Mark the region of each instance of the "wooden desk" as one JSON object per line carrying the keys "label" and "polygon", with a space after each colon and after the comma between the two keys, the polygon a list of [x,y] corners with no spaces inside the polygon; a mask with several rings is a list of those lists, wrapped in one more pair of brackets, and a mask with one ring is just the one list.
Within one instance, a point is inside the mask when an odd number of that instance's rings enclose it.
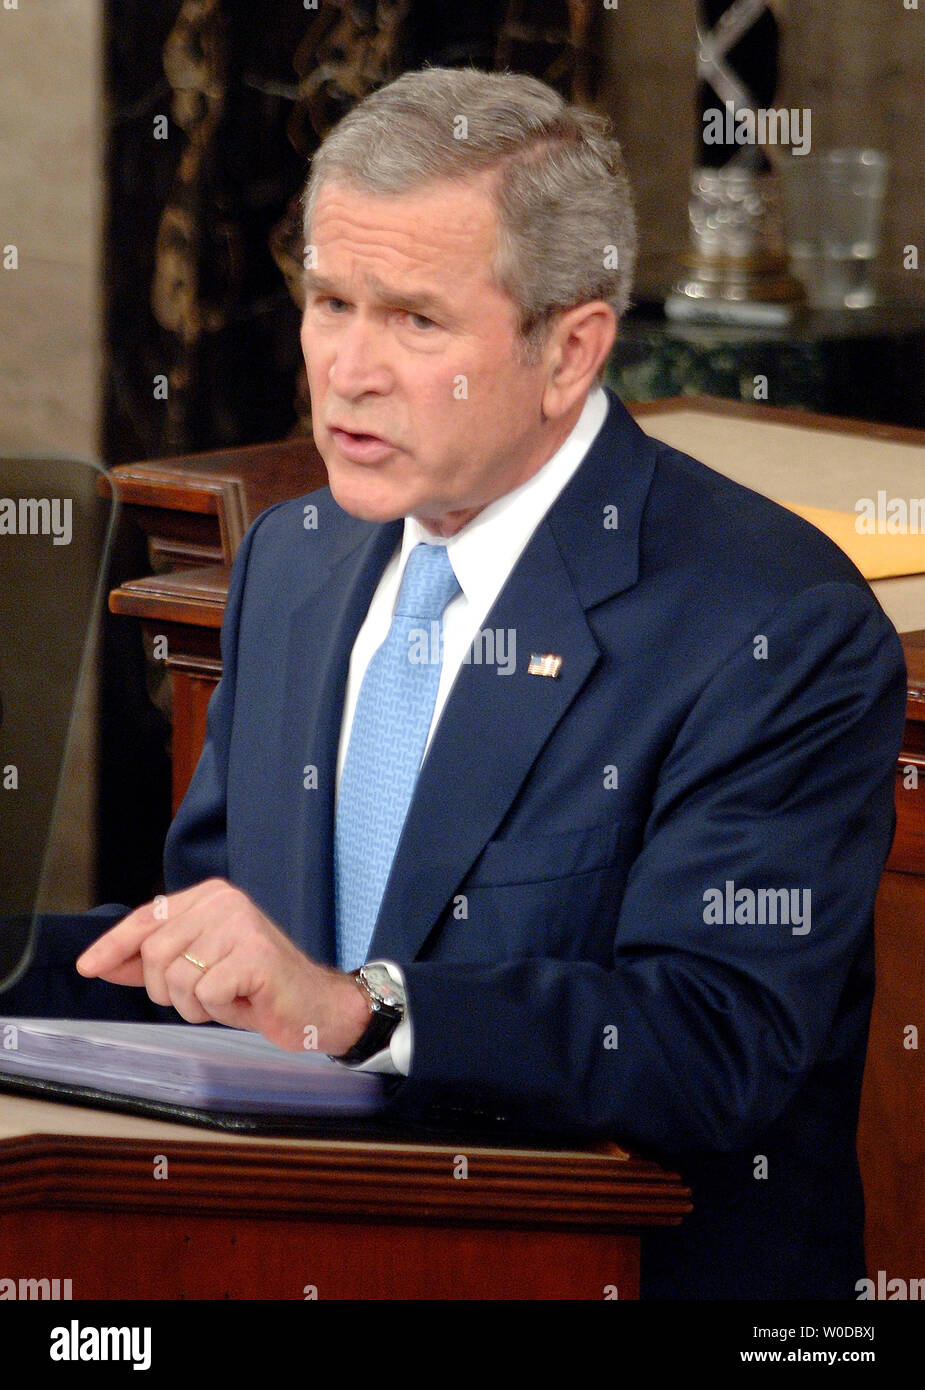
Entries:
{"label": "wooden desk", "polygon": [[220,635],[231,568],[230,563],[174,570],[128,582],[110,594],[109,604],[112,612],[138,619],[149,641],[166,638],[172,709],[171,771],[173,812],[177,810],[189,784],[204,743],[208,703],[221,675]]}
{"label": "wooden desk", "polygon": [[206,707],[221,672],[219,637],[231,563],[248,526],[266,507],[325,485],[328,474],[313,441],[301,438],[269,444],[190,456],[182,460],[153,460],[117,467],[109,474],[120,501],[146,535],[152,576],[124,584],[110,595],[110,611],[139,619],[149,639],[166,638],[173,713],[172,775],[174,812],[180,804],[200,754],[205,732]]}
{"label": "wooden desk", "polygon": [[879,891],[876,909],[876,989],[863,1088],[858,1143],[867,1207],[866,1247],[869,1272],[919,1270],[925,1245],[925,631],[901,635],[907,663],[907,714],[903,744],[897,764],[895,788],[898,827]]}
{"label": "wooden desk", "polygon": [[[433,1144],[239,1138],[186,1126],[0,1094],[0,1267],[5,1278],[70,1278],[74,1299],[506,1299],[603,1299],[609,1287],[622,1299],[638,1299],[640,1232],[649,1226],[676,1225],[690,1209],[689,1193],[677,1177],[610,1144],[585,1150],[533,1150]],[[468,1176],[459,1177],[461,1156],[467,1161]]]}
{"label": "wooden desk", "polygon": [[231,563],[248,525],[268,506],[326,485],[327,473],[322,459],[310,438],[299,438],[172,459],[151,460],[116,467],[108,474],[123,505],[128,507],[148,537],[152,568],[157,571],[200,564]]}

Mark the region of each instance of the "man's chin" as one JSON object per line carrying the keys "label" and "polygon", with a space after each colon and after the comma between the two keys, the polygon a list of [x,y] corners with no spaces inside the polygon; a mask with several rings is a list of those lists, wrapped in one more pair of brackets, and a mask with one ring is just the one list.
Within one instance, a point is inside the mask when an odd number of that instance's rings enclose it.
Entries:
{"label": "man's chin", "polygon": [[329,484],[332,495],[339,506],[350,515],[369,522],[382,523],[398,520],[408,514],[409,504],[406,499],[390,495],[383,490],[345,480],[337,477],[331,469],[329,475]]}

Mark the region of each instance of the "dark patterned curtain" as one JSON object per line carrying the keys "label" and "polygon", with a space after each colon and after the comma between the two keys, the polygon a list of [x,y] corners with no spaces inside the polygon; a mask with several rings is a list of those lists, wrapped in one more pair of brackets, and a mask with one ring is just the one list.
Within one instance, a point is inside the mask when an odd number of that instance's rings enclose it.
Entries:
{"label": "dark patterned curtain", "polygon": [[147,0],[109,0],[106,79],[111,112],[107,254],[107,391],[103,448],[109,462],[266,440],[309,428],[307,392],[298,346],[301,240],[299,200],[311,154],[332,124],[365,94],[408,69],[428,63],[525,71],[541,77],[572,99],[588,100],[591,0],[473,0],[459,8],[434,0],[321,0],[314,11],[293,0],[178,0],[154,6]]}

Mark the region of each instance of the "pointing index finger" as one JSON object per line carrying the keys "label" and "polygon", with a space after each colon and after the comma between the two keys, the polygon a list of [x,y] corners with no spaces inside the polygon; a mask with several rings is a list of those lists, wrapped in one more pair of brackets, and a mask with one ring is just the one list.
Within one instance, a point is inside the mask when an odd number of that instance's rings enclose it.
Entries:
{"label": "pointing index finger", "polygon": [[137,956],[141,945],[148,935],[160,926],[162,920],[154,915],[154,905],[149,903],[133,911],[119,923],[104,933],[84,951],[76,961],[76,969],[84,976],[96,976],[109,972]]}
{"label": "pointing index finger", "polygon": [[143,941],[168,920],[175,921],[180,914],[196,904],[207,901],[230,886],[222,880],[209,880],[166,896],[161,895],[131,912],[119,923],[103,934],[82,953],[75,964],[78,971],[84,976],[97,976],[108,973],[136,958]]}

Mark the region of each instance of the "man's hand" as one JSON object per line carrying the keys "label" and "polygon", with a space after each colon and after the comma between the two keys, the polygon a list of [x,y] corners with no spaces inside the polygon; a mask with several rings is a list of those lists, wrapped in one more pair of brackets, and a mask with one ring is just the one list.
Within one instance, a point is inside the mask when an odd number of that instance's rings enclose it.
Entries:
{"label": "man's hand", "polygon": [[145,987],[150,998],[159,1005],[172,1005],[190,1024],[214,1020],[233,1027],[258,1031],[282,1049],[297,1051],[309,1046],[336,1056],[346,1052],[364,1032],[371,1013],[362,992],[348,974],[317,964],[301,952],[244,893],[222,879],[211,879],[187,890],[162,897],[135,910],[91,945],[76,961],[78,972],[116,984]]}

